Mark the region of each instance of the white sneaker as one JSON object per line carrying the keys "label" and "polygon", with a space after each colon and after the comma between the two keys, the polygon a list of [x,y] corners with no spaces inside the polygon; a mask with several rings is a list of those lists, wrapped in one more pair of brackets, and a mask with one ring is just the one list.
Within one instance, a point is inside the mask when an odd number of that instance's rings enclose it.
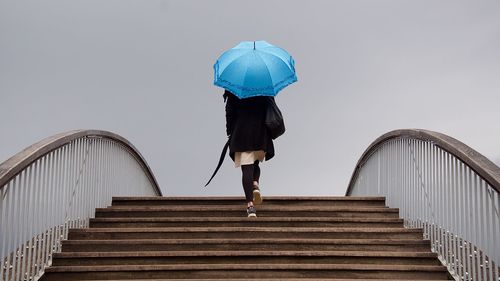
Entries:
{"label": "white sneaker", "polygon": [[260,190],[258,185],[254,185],[253,194],[253,200],[254,204],[258,204],[257,205],[262,203],[263,199],[261,195]]}

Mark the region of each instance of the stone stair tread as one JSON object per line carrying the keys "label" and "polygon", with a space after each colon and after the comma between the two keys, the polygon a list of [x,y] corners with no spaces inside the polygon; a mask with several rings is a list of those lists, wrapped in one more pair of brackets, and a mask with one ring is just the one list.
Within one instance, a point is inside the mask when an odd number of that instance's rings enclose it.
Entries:
{"label": "stone stair tread", "polygon": [[69,229],[68,240],[62,241],[62,252],[53,254],[53,265],[45,269],[46,277],[40,280],[134,280],[138,281],[169,280],[187,281],[202,280],[208,281],[223,280],[296,281],[300,280],[317,281],[353,281],[384,280],[388,281],[431,280],[444,280],[451,278],[445,266],[441,265],[436,254],[431,252],[430,241],[423,239],[423,229],[405,228],[398,209],[385,206],[386,197],[296,196],[265,196],[265,204],[257,206],[259,217],[252,219],[247,218],[243,196],[181,197],[119,197],[114,197],[111,206],[96,209],[95,218],[90,218],[90,228]]}
{"label": "stone stair tread", "polygon": [[382,222],[392,223],[398,222],[402,223],[404,219],[394,218],[360,218],[352,217],[354,218],[334,217],[257,217],[250,220],[246,217],[120,217],[116,218],[91,218],[90,220],[94,222],[243,222],[247,222],[251,223],[256,221],[271,222]]}
{"label": "stone stair tread", "polygon": [[[166,211],[164,210],[173,211],[209,211],[213,210],[222,211],[238,211],[245,210],[245,206],[233,205],[203,205],[199,206],[185,205],[156,205],[146,206],[138,205],[140,206],[132,205],[117,205],[113,206],[110,206],[106,208],[97,208],[98,211],[121,211],[125,210],[138,211]],[[351,212],[400,212],[397,208],[380,207],[362,206],[297,206],[271,205],[267,205],[263,204],[258,206],[258,210],[263,211],[328,211]]]}
{"label": "stone stair tread", "polygon": [[180,271],[209,270],[296,270],[348,270],[365,271],[369,270],[386,271],[416,271],[439,272],[448,272],[445,266],[420,265],[386,265],[364,264],[186,264],[176,265],[132,265],[78,266],[53,266],[46,269],[46,272],[93,272],[97,271],[101,272],[120,271],[167,271],[171,270]]}
{"label": "stone stair tread", "polygon": [[192,257],[215,256],[219,257],[228,256],[303,256],[333,257],[335,256],[342,257],[393,257],[408,258],[436,258],[437,254],[429,252],[399,252],[375,251],[371,252],[363,251],[150,251],[138,252],[70,252],[54,253],[54,258],[88,258],[111,257]]}
{"label": "stone stair tread", "polygon": [[[222,280],[229,281],[289,281],[371,281],[375,280],[392,281],[414,281],[417,279],[385,279],[387,278],[381,279],[356,279],[334,278],[285,278],[287,279],[279,278],[226,278]],[[200,281],[200,279],[167,279],[170,281]],[[132,279],[135,281],[163,281],[166,279]],[[104,279],[107,281],[128,281],[131,279]],[[441,280],[439,279],[418,279],[418,281],[430,281]],[[202,279],[205,281],[221,281],[221,279]],[[105,281],[100,279],[93,279],[93,281]],[[447,279],[441,279],[442,280],[449,280]]]}
{"label": "stone stair tread", "polygon": [[315,232],[330,233],[418,233],[422,232],[422,229],[414,228],[416,229],[400,228],[364,228],[360,227],[354,228],[339,227],[333,228],[322,227],[318,228],[308,227],[254,227],[248,226],[250,227],[159,227],[137,228],[93,228],[71,229],[70,232],[77,233],[138,233],[136,232],[144,233],[163,232],[167,233],[178,232],[220,232],[218,233],[227,232],[267,232],[290,233],[290,234],[297,233],[311,233]]}
{"label": "stone stair tread", "polygon": [[95,243],[97,242],[102,243],[125,244],[141,243],[144,244],[157,244],[161,243],[168,244],[248,244],[271,243],[277,244],[290,243],[301,243],[306,244],[310,243],[319,244],[388,244],[386,245],[394,244],[398,245],[403,244],[420,244],[425,245],[430,243],[429,240],[415,239],[336,239],[306,239],[284,238],[254,238],[250,239],[244,238],[240,239],[228,238],[221,239],[213,238],[209,238],[205,239],[122,239],[112,240],[102,239],[88,240],[90,239],[82,240],[77,240],[75,239],[63,241],[63,244],[85,244],[90,242]]}
{"label": "stone stair tread", "polygon": [[[176,197],[140,197],[112,197],[113,201],[137,201],[141,200],[148,201],[189,201],[193,200],[208,201],[240,201],[244,202],[246,198],[239,196],[221,196],[199,197],[182,197],[184,196]],[[340,196],[266,196],[265,198],[266,200],[289,201],[293,202],[294,201],[308,200],[311,201],[385,201],[385,197],[372,197]]]}

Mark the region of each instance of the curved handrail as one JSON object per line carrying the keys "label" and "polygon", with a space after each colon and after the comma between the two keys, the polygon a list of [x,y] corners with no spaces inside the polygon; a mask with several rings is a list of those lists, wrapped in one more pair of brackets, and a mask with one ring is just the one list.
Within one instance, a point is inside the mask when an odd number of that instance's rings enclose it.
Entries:
{"label": "curved handrail", "polygon": [[131,152],[143,169],[145,173],[154,187],[157,195],[162,196],[161,190],[149,166],[144,158],[134,145],[121,136],[108,131],[98,130],[74,130],[66,132],[60,133],[44,139],[26,148],[22,151],[16,154],[4,162],[0,164],[0,189],[20,172],[34,162],[45,155],[77,139],[85,137],[97,137],[110,139],[122,144]]}
{"label": "curved handrail", "polygon": [[389,132],[376,139],[365,151],[358,161],[352,175],[346,194],[348,196],[385,196],[387,206],[400,209],[399,216],[403,218],[405,227],[423,229],[424,238],[430,240],[431,247],[456,280],[500,280],[500,250],[498,238],[500,234],[500,168],[484,156],[458,140],[438,132],[418,129],[404,129]]}
{"label": "curved handrail", "polygon": [[96,208],[103,208],[111,204],[113,196],[163,196],[159,186],[149,166],[142,155],[128,140],[116,134],[107,131],[93,130],[75,130],[54,135],[32,145],[0,164],[0,280],[16,281],[37,278],[52,261],[53,253],[61,251],[62,241],[68,237],[69,228],[88,228],[90,218],[94,216]]}
{"label": "curved handrail", "polygon": [[384,143],[392,139],[405,137],[419,140],[432,142],[437,146],[453,155],[466,164],[472,169],[498,192],[500,193],[500,168],[487,158],[472,148],[456,139],[442,133],[421,129],[402,129],[389,132],[381,136],[371,143],[369,147],[364,152],[356,164],[355,169],[352,175],[345,195],[349,197],[360,169],[374,151],[375,151]]}

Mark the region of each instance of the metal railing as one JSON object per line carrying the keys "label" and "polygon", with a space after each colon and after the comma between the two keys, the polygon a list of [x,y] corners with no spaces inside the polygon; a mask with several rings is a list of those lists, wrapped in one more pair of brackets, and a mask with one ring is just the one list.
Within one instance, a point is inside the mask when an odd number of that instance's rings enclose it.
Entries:
{"label": "metal railing", "polygon": [[385,196],[389,207],[400,208],[400,215],[404,220],[406,228],[423,228],[424,238],[431,241],[432,251],[438,253],[440,259],[456,280],[500,280],[499,270],[500,254],[500,183],[500,168],[480,154],[457,140],[439,133],[422,130],[397,130],[384,135],[371,144],[359,161],[353,174],[346,196]]}
{"label": "metal railing", "polygon": [[0,165],[0,251],[1,257],[0,280],[36,280],[43,272],[44,268],[50,264],[53,253],[61,250],[61,241],[67,238],[68,228],[82,228],[88,226],[89,218],[94,216],[95,208],[110,206],[112,196],[161,196],[161,191],[147,164],[137,150],[124,138],[109,132],[79,130],[60,134],[46,139],[25,149]]}

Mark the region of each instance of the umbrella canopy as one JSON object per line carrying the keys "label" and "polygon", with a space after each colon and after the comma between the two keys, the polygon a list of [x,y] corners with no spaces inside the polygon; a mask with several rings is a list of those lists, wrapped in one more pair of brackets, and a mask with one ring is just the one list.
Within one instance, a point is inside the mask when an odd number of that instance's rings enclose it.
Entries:
{"label": "umbrella canopy", "polygon": [[278,92],[287,86],[297,81],[295,70],[295,63],[291,55],[283,49],[263,41],[246,41],[225,52],[220,56],[214,65],[214,85],[221,87],[230,91],[241,99],[256,96],[276,96]]}

